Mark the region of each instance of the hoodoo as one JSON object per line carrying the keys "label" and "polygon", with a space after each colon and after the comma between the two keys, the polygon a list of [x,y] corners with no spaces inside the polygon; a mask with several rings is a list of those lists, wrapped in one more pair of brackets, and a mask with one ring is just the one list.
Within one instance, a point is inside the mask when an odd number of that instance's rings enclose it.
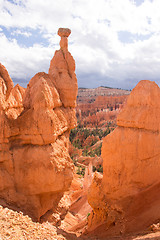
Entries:
{"label": "hoodoo", "polygon": [[60,46],[60,50],[56,51],[54,56],[51,62],[48,74],[43,72],[37,73],[30,81],[26,90],[17,85],[13,88],[13,83],[7,71],[3,65],[0,65],[0,203],[22,211],[30,216],[35,220],[39,220],[47,211],[56,207],[63,194],[70,186],[73,176],[73,164],[68,153],[68,145],[70,129],[74,128],[77,125],[75,113],[76,99],[78,87],[75,72],[75,62],[68,50],[68,37],[71,32],[70,30],[61,28],[58,33],[61,37]]}
{"label": "hoodoo", "polygon": [[89,228],[88,230],[102,237],[109,235],[118,235],[133,232],[135,233],[147,229],[151,224],[159,222],[160,216],[160,126],[159,122],[160,118],[160,108],[159,104],[160,94],[160,89],[156,83],[147,80],[139,81],[139,83],[132,91],[129,97],[126,105],[118,117],[117,122],[118,127],[109,135],[104,138],[102,147],[103,169],[103,178],[97,173],[94,178],[88,194],[88,201],[93,208],[93,212],[89,217]]}

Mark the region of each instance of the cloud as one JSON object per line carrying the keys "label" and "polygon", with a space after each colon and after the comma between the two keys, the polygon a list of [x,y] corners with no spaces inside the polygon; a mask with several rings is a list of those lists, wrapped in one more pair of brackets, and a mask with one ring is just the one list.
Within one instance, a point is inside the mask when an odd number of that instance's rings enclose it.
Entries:
{"label": "cloud", "polygon": [[65,0],[54,1],[50,0],[28,0],[24,1],[18,0],[1,0],[0,5],[0,43],[1,61],[8,69],[12,78],[29,80],[37,71],[48,71],[49,63],[56,49],[58,49],[59,38],[56,33],[59,27],[68,27],[72,29],[72,33],[69,39],[69,48],[76,61],[78,81],[80,86],[85,85],[92,87],[103,85],[115,86],[131,88],[141,79],[148,78],[159,83],[158,79],[160,74],[159,68],[160,58],[160,51],[159,47],[160,37],[160,17],[159,12],[160,4],[160,0],[146,0],[142,1],[136,0],[98,0],[68,0],[67,5]]}
{"label": "cloud", "polygon": [[21,29],[17,29],[15,30],[11,33],[11,35],[16,36],[21,35],[27,37],[29,37],[33,35],[29,32],[20,30]]}
{"label": "cloud", "polygon": [[44,71],[47,72],[49,67],[49,63],[52,56],[52,49],[48,48],[49,47],[44,47],[38,44],[37,44],[32,47],[27,48],[19,46],[16,40],[15,39],[11,40],[8,40],[4,34],[0,34],[0,44],[1,60],[2,58],[1,63],[6,66],[12,78],[21,79],[27,83],[25,84],[27,84],[30,78],[35,74],[40,71]]}

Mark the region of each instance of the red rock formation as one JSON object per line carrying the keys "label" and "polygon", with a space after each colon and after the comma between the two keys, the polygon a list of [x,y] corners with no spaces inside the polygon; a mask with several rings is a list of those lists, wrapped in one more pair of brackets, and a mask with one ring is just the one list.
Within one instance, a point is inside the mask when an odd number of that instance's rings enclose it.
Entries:
{"label": "red rock formation", "polygon": [[[49,210],[56,206],[64,191],[68,189],[71,183],[73,175],[73,164],[68,153],[68,140],[70,129],[76,126],[75,106],[76,102],[77,86],[77,80],[74,72],[75,68],[75,62],[71,55],[67,49],[67,36],[62,36],[61,43],[61,49],[55,53],[50,65],[49,74],[43,73],[36,74],[30,81],[26,90],[17,85],[14,89],[13,83],[7,71],[4,66],[0,65],[0,201],[7,205],[8,204],[12,207],[18,208],[37,220]],[[60,29],[59,32],[67,32],[71,30]],[[65,46],[62,46],[65,40]]]}
{"label": "red rock formation", "polygon": [[22,103],[25,91],[25,89],[17,84],[11,91],[9,96],[6,102],[7,104],[7,108],[6,106],[5,112],[8,117],[9,118],[16,119],[21,113],[24,109],[23,103]]}
{"label": "red rock formation", "polygon": [[101,126],[106,127],[107,123],[107,121],[109,121],[113,122],[113,127],[116,123],[116,119],[120,111],[125,103],[128,96],[129,95],[121,95],[119,96],[98,96],[96,97],[94,102],[87,102],[83,103],[79,102],[78,103],[76,110],[77,112],[77,116],[81,124],[85,126],[86,127],[96,127],[94,126],[103,127]]}
{"label": "red rock formation", "polygon": [[160,128],[159,122],[160,116],[160,109],[159,105],[160,93],[160,89],[154,82],[146,81],[141,81],[132,91],[128,99],[127,104],[118,117],[117,121],[118,127],[111,134],[104,138],[102,147],[103,169],[103,178],[97,174],[95,176],[88,194],[88,198],[89,202],[93,208],[93,211],[89,219],[89,230],[102,236],[109,235],[116,235],[124,233],[140,231],[145,229],[155,222],[156,223],[160,218],[160,156],[160,136],[159,132]]}
{"label": "red rock formation", "polygon": [[69,144],[69,155],[74,158],[80,157],[82,154],[82,149],[75,148],[71,143],[70,141]]}
{"label": "red rock formation", "polygon": [[10,93],[13,88],[14,85],[5,67],[0,63],[0,82],[1,90],[3,93],[4,96],[5,94],[5,98],[8,99]]}
{"label": "red rock formation", "polygon": [[85,139],[84,144],[84,146],[93,146],[96,142],[100,140],[98,136],[90,135],[92,136],[89,136]]}
{"label": "red rock formation", "polygon": [[64,107],[75,107],[76,105],[76,99],[78,90],[77,81],[75,73],[75,61],[69,51],[68,53],[67,37],[70,33],[70,30],[68,29],[64,32],[63,29],[59,29],[58,33],[61,37],[60,45],[61,49],[58,51],[56,51],[54,56],[52,60],[51,61],[49,71],[49,75],[53,82],[60,95],[60,98]]}
{"label": "red rock formation", "polygon": [[90,164],[86,169],[84,178],[82,178],[75,174],[70,188],[67,197],[68,195],[68,200],[70,201],[70,205],[64,219],[61,223],[61,228],[67,231],[76,233],[76,235],[80,235],[85,228],[86,228],[87,222],[87,217],[88,215],[91,211],[91,207],[88,203],[87,198],[87,193],[88,187],[89,187],[92,180],[93,173],[92,170],[92,164]]}

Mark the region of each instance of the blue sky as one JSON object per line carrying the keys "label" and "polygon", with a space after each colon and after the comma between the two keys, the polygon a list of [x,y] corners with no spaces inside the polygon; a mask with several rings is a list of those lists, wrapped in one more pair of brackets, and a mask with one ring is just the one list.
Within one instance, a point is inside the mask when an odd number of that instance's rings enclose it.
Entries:
{"label": "blue sky", "polygon": [[7,69],[15,84],[18,83],[25,87],[35,73],[42,71],[48,72],[50,61],[54,54],[55,50],[59,49],[59,38],[57,31],[59,27],[67,27],[71,29],[72,33],[69,38],[69,49],[76,61],[76,71],[79,87],[87,87],[94,88],[100,86],[105,86],[132,89],[141,79],[148,79],[154,81],[160,86],[160,16],[159,12],[160,6],[160,0],[66,0],[0,0],[0,61]]}

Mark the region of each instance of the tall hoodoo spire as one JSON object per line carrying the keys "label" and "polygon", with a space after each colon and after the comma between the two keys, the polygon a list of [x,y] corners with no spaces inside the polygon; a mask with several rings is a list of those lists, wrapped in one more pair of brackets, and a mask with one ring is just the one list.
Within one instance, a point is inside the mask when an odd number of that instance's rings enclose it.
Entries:
{"label": "tall hoodoo spire", "polygon": [[76,107],[76,100],[78,89],[77,80],[75,72],[75,63],[74,59],[71,54],[68,50],[68,38],[71,33],[71,30],[67,28],[59,28],[58,33],[58,34],[61,38],[60,43],[60,49],[56,51],[50,63],[49,74],[49,75],[54,83],[55,86],[59,93],[62,104],[66,107]]}

